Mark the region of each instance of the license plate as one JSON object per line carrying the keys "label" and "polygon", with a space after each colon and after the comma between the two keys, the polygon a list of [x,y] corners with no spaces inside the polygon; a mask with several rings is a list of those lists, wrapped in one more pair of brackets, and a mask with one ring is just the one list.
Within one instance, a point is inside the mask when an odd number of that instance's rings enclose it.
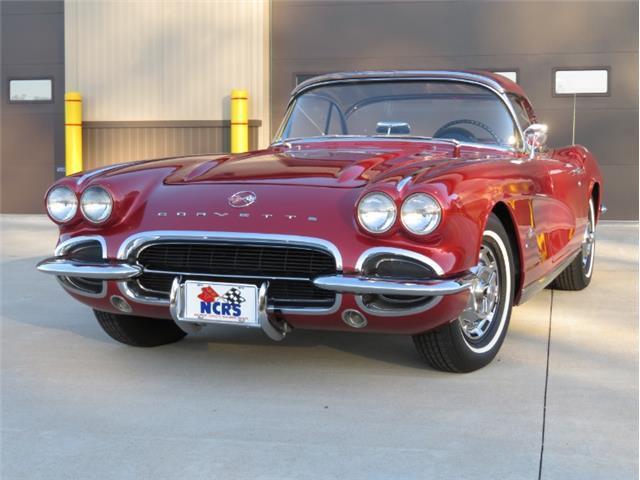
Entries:
{"label": "license plate", "polygon": [[186,281],[182,290],[183,294],[182,303],[184,307],[184,320],[190,320],[205,323],[222,323],[248,325],[258,325],[258,288],[254,285],[235,284],[193,281]]}

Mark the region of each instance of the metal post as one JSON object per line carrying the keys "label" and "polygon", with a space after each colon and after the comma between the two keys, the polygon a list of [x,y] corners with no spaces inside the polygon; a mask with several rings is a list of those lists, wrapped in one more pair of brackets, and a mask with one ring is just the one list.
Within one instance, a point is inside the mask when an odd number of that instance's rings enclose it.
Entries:
{"label": "metal post", "polygon": [[575,137],[576,117],[576,102],[577,96],[574,92],[573,99],[573,108],[572,129],[572,145],[575,145]]}
{"label": "metal post", "polygon": [[246,90],[234,89],[231,93],[231,153],[242,153],[248,151],[248,93]]}
{"label": "metal post", "polygon": [[65,160],[65,174],[70,175],[79,172],[83,170],[82,151],[82,98],[79,92],[67,92],[65,95],[65,149],[66,153]]}

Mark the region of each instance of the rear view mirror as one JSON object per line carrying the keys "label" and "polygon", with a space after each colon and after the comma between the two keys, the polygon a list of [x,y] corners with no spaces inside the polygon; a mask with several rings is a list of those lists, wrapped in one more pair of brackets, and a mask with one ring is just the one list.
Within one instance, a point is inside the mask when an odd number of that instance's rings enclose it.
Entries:
{"label": "rear view mirror", "polygon": [[390,121],[388,122],[378,122],[376,126],[376,133],[386,135],[403,135],[410,134],[410,127],[409,123],[405,122],[396,122]]}

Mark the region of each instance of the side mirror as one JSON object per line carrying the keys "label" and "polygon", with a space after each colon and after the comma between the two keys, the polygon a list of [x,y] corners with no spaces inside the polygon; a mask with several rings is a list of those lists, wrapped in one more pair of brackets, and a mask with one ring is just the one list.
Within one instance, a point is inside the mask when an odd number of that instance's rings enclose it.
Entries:
{"label": "side mirror", "polygon": [[529,150],[529,157],[530,159],[534,158],[536,151],[543,147],[546,143],[547,139],[547,134],[548,128],[546,124],[536,124],[531,125],[525,129],[524,134],[524,138],[525,144]]}

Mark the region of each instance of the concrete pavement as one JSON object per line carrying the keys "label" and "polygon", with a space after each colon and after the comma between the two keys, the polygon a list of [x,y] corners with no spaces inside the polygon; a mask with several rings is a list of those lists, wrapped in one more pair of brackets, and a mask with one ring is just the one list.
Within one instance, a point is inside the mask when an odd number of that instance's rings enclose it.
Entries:
{"label": "concrete pavement", "polygon": [[34,263],[52,252],[57,229],[42,216],[2,216],[2,230],[1,474],[3,479],[159,479],[163,478],[208,479],[412,479],[416,478],[489,479],[636,479],[638,468],[638,224],[604,224],[599,226],[595,276],[590,287],[582,292],[545,291],[514,311],[509,333],[498,358],[486,369],[467,375],[444,374],[423,367],[408,337],[295,331],[284,343],[273,343],[255,331],[214,327],[174,345],[152,349],[137,349],[119,345],[100,330],[90,310],[68,297],[52,278],[35,272]]}

